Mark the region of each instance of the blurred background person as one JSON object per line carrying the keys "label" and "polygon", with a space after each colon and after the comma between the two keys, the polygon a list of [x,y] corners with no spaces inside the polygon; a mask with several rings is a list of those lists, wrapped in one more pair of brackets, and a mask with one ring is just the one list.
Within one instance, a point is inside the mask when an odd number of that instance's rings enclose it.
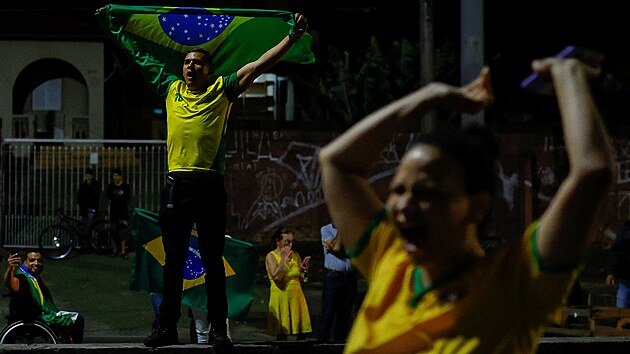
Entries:
{"label": "blurred background person", "polygon": [[331,222],[321,227],[320,231],[324,252],[324,268],[322,294],[322,311],[318,331],[317,341],[323,343],[329,341],[331,332],[334,323],[333,339],[336,342],[345,342],[352,322],[352,314],[357,294],[357,276],[345,251],[340,239],[337,235],[337,230]]}
{"label": "blurred background person", "polygon": [[102,189],[101,183],[96,179],[93,168],[87,168],[84,173],[84,180],[80,183],[77,194],[77,201],[79,208],[79,216],[84,224],[84,236],[81,240],[81,248],[91,248],[91,245],[88,233],[92,222],[94,221],[98,214],[99,208],[99,202]]}
{"label": "blurred background person", "polygon": [[119,168],[112,169],[112,181],[107,185],[106,192],[106,196],[110,202],[110,208],[109,212],[113,243],[113,249],[112,256],[117,256],[120,249],[122,259],[129,259],[126,250],[127,241],[129,238],[129,209],[128,204],[131,197],[131,190],[129,185],[123,178],[122,170]]}
{"label": "blurred background person", "polygon": [[607,275],[605,280],[607,285],[616,285],[616,307],[625,308],[630,308],[630,220],[623,223],[607,254],[607,264],[606,269]]}

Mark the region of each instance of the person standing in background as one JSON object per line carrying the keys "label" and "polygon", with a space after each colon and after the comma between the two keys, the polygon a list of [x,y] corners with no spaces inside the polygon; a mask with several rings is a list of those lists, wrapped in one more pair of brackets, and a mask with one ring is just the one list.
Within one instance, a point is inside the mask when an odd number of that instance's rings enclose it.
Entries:
{"label": "person standing in background", "polygon": [[352,322],[352,313],[357,295],[357,276],[346,253],[341,241],[337,236],[337,230],[332,223],[323,226],[320,230],[324,253],[324,274],[322,292],[322,310],[317,339],[321,343],[328,342],[334,322],[333,338],[335,342],[345,342]]}
{"label": "person standing in background", "polygon": [[268,277],[270,281],[270,287],[269,310],[267,324],[267,332],[275,336],[278,341],[287,340],[287,335],[297,335],[297,340],[306,340],[306,334],[312,332],[311,322],[308,307],[301,284],[309,268],[310,255],[303,260],[298,253],[292,249],[295,240],[293,231],[285,227],[280,227],[274,232],[273,239],[276,248],[267,254],[265,262]]}
{"label": "person standing in background", "polygon": [[123,180],[123,175],[120,168],[114,168],[112,171],[112,180],[108,185],[106,189],[106,195],[110,202],[110,209],[109,211],[113,242],[113,248],[112,257],[118,256],[118,246],[120,246],[121,258],[128,259],[126,248],[129,232],[129,214],[128,205],[131,195],[131,190],[129,184]]}
{"label": "person standing in background", "polygon": [[84,173],[84,179],[79,186],[77,196],[77,200],[79,208],[79,216],[84,224],[84,236],[81,242],[81,247],[91,248],[88,232],[92,223],[98,215],[100,195],[101,195],[102,187],[100,183],[94,175],[94,170],[91,168],[87,168]]}
{"label": "person standing in background", "polygon": [[616,307],[625,308],[630,308],[630,220],[624,222],[607,254],[607,269],[606,284],[616,286]]}

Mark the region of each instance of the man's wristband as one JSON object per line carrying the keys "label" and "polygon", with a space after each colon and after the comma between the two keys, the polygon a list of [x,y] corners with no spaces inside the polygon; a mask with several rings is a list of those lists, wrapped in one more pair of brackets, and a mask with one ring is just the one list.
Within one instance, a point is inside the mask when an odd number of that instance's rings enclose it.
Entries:
{"label": "man's wristband", "polygon": [[299,35],[303,33],[304,32],[304,28],[299,27],[295,26],[291,26],[288,34],[291,40],[294,42],[298,39],[295,38],[296,35]]}

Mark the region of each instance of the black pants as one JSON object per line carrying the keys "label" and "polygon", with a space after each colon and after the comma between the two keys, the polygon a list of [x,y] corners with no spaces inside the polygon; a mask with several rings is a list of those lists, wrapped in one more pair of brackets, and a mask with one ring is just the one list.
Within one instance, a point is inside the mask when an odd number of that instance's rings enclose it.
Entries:
{"label": "black pants", "polygon": [[161,326],[175,326],[181,315],[181,307],[183,280],[183,269],[187,258],[191,231],[195,223],[197,229],[201,259],[206,271],[205,285],[207,297],[208,323],[225,326],[228,310],[225,271],[222,258],[225,242],[226,210],[227,195],[225,189],[223,175],[213,174],[204,179],[190,180],[168,177],[166,186],[162,190],[159,214],[159,223],[162,233],[162,240],[165,252],[165,262],[163,276],[163,300],[160,306],[159,317]]}
{"label": "black pants", "polygon": [[[125,241],[125,242],[129,241],[129,235],[130,231],[129,224],[129,219],[127,218],[111,217],[110,215],[111,235],[112,239],[117,245],[121,245],[121,241]],[[124,253],[126,251],[123,249],[120,250]]]}
{"label": "black pants", "polygon": [[355,271],[347,272],[335,272],[325,271],[324,276],[322,292],[322,313],[319,326],[318,342],[328,342],[330,338],[330,333],[334,323],[335,324],[333,337],[335,342],[345,342],[352,323],[352,313],[357,295],[357,277]]}
{"label": "black pants", "polygon": [[76,320],[70,325],[66,326],[54,325],[50,325],[50,326],[60,339],[62,343],[67,344],[79,344],[83,343],[85,321],[84,317],[79,313]]}
{"label": "black pants", "polygon": [[84,318],[80,313],[77,318],[71,327],[69,332],[71,336],[73,344],[78,344],[83,343],[84,331]]}

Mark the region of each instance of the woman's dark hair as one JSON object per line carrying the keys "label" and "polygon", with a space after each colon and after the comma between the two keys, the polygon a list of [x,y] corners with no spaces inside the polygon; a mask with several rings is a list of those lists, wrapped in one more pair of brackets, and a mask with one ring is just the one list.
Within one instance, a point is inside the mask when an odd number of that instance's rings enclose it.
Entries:
{"label": "woman's dark hair", "polygon": [[434,146],[454,156],[460,163],[464,171],[465,187],[467,193],[472,194],[480,192],[487,192],[493,195],[495,186],[495,163],[499,153],[498,143],[494,135],[486,129],[476,124],[471,124],[460,130],[437,131],[419,136],[416,142]]}
{"label": "woman's dark hair", "polygon": [[290,233],[294,233],[294,232],[291,228],[284,226],[279,226],[274,232],[271,240],[272,242],[271,244],[273,248],[277,247],[275,246],[277,241],[282,240],[282,235],[285,234]]}

